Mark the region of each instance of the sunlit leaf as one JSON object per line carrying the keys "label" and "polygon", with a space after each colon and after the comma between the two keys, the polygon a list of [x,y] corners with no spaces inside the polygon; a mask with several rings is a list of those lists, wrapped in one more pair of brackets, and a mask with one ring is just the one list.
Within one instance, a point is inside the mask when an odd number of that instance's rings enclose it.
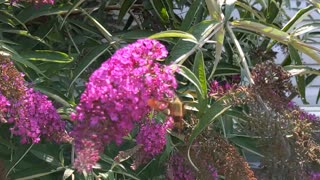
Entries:
{"label": "sunlit leaf", "polygon": [[149,0],[155,11],[158,16],[161,20],[163,22],[168,23],[169,21],[169,15],[164,4],[163,4],[162,0]]}
{"label": "sunlit leaf", "polygon": [[33,51],[25,51],[20,53],[20,54],[22,57],[31,61],[42,61],[47,62],[64,63],[69,63],[73,61],[73,58],[62,52],[47,50],[37,50]]}
{"label": "sunlit leaf", "polygon": [[159,39],[160,38],[169,38],[173,37],[182,38],[186,40],[184,41],[189,41],[195,43],[197,43],[197,39],[191,34],[186,32],[175,30],[169,30],[161,32],[151,35],[153,36],[149,36],[149,38]]}
{"label": "sunlit leaf", "polygon": [[136,0],[126,0],[121,4],[121,8],[118,16],[118,22],[121,22],[126,14],[127,14],[131,7],[135,4]]}
{"label": "sunlit leaf", "polygon": [[[307,100],[306,99],[306,84],[304,75],[300,74],[301,75],[296,76],[297,86],[298,84],[298,89],[300,93],[302,101],[306,104],[308,104]],[[300,56],[296,49],[294,49],[294,47],[290,45],[288,45],[290,56],[295,65],[302,65],[302,61]]]}

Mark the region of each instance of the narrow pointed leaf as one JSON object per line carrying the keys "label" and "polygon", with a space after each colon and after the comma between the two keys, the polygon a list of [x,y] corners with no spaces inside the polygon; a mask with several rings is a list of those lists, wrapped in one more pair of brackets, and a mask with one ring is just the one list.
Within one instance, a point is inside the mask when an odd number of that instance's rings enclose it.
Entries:
{"label": "narrow pointed leaf", "polygon": [[197,92],[197,93],[201,96],[197,98],[201,98],[204,99],[205,95],[205,94],[202,89],[201,87],[201,83],[200,82],[194,73],[191,72],[193,71],[191,71],[186,67],[181,65],[180,64],[178,73],[180,74],[190,81],[195,87]]}
{"label": "narrow pointed leaf", "polygon": [[311,74],[318,75],[320,76],[320,70],[314,69],[308,66],[304,65],[286,65],[288,66],[284,66],[284,69],[288,71],[292,76],[301,75]]}
{"label": "narrow pointed leaf", "polygon": [[228,139],[235,144],[240,147],[244,149],[261,157],[265,157],[264,156],[261,151],[257,148],[257,144],[255,142],[257,139],[249,137],[241,136],[234,136],[236,137],[228,138]]}
{"label": "narrow pointed leaf", "polygon": [[160,32],[153,35],[149,36],[149,38],[159,39],[160,38],[170,38],[174,37],[186,39],[191,42],[196,43],[197,43],[197,39],[191,34],[183,31],[173,30],[168,30],[166,31]]}
{"label": "narrow pointed leaf", "polygon": [[[301,75],[296,76],[297,86],[298,84],[298,89],[300,93],[303,103],[308,104],[307,100],[306,99],[306,87],[305,76],[300,74]],[[302,61],[300,56],[296,49],[292,46],[289,44],[288,46],[291,60],[293,61],[295,65],[302,65]]]}
{"label": "narrow pointed leaf", "polygon": [[231,105],[226,105],[224,101],[226,98],[227,100],[227,96],[224,96],[214,103],[212,104],[210,108],[208,108],[207,113],[200,117],[198,124],[196,125],[191,134],[189,140],[189,142],[193,142],[194,139],[200,134],[212,123],[221,115],[230,108],[231,108]]}
{"label": "narrow pointed leaf", "polygon": [[212,70],[208,79],[210,80],[213,76],[220,60],[221,58],[222,51],[223,47],[225,32],[225,29],[222,27],[216,34],[215,36],[216,40],[216,45],[214,65]]}
{"label": "narrow pointed leaf", "polygon": [[161,20],[162,21],[166,23],[169,23],[169,15],[164,4],[163,4],[162,0],[150,0],[150,2],[156,13]]}
{"label": "narrow pointed leaf", "polygon": [[204,1],[200,0],[195,0],[191,5],[188,11],[187,12],[187,13],[182,22],[180,29],[184,31],[186,31],[191,27],[194,20],[197,16],[199,11],[200,11],[201,8],[203,8],[202,3]]}
{"label": "narrow pointed leaf", "polygon": [[121,8],[118,16],[118,22],[121,22],[126,14],[127,14],[130,9],[135,3],[137,0],[126,0],[121,4]]}
{"label": "narrow pointed leaf", "polygon": [[207,94],[206,96],[207,90],[207,82],[206,78],[205,67],[203,55],[202,51],[198,51],[196,54],[195,58],[194,69],[195,75],[198,77],[202,91],[203,95],[204,93],[204,98],[199,99],[199,109],[203,110],[201,112],[205,113],[207,106]]}
{"label": "narrow pointed leaf", "polygon": [[60,26],[60,28],[61,30],[66,20],[72,12],[82,4],[85,0],[80,0],[72,6],[67,13],[64,18]]}
{"label": "narrow pointed leaf", "polygon": [[70,84],[69,89],[70,89],[75,82],[80,76],[91,64],[108,50],[109,46],[110,45],[103,44],[93,49],[84,57],[80,60],[80,64],[79,65],[75,70],[74,74],[75,74]]}
{"label": "narrow pointed leaf", "polygon": [[210,33],[218,28],[222,26],[218,23],[217,25],[216,21],[208,21],[206,20],[192,27],[188,32],[189,33],[193,35],[197,40],[200,44],[195,44],[191,42],[186,41],[182,39],[180,39],[176,45],[173,48],[170,53],[170,55],[165,62],[169,63],[173,61],[177,61],[178,60],[182,62],[186,59],[192,54],[199,48],[202,43],[202,45],[206,42],[200,42],[200,40],[205,39]]}
{"label": "narrow pointed leaf", "polygon": [[22,57],[31,61],[42,61],[47,62],[64,63],[69,63],[73,61],[73,58],[62,52],[47,50],[37,50],[33,51],[29,51],[21,52],[20,54]]}
{"label": "narrow pointed leaf", "polygon": [[30,6],[24,9],[16,16],[21,22],[25,23],[33,19],[43,16],[47,16],[51,15],[67,13],[72,7],[72,5],[66,5],[64,6],[40,6],[38,7]]}
{"label": "narrow pointed leaf", "polygon": [[65,180],[69,178],[74,172],[74,170],[72,169],[67,168],[64,172],[63,177],[62,179]]}

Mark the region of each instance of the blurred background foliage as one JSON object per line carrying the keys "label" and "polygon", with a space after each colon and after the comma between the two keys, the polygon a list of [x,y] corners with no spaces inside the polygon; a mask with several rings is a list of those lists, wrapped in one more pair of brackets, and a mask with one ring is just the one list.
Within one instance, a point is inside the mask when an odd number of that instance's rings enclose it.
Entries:
{"label": "blurred background foliage", "polygon": [[[110,145],[106,149],[93,173],[81,175],[74,171],[71,164],[73,149],[69,144],[57,145],[45,142],[35,145],[20,145],[16,139],[10,136],[7,126],[2,124],[0,134],[0,156],[6,164],[9,179],[96,179],[141,179],[164,178],[163,164],[177,144],[189,145],[196,139],[203,136],[203,132],[211,128],[228,142],[232,144],[248,162],[259,162],[265,152],[254,144],[259,137],[241,130],[241,122],[246,122],[250,116],[237,108],[231,108],[223,103],[228,97],[212,100],[207,94],[212,80],[227,80],[233,75],[239,75],[243,86],[253,84],[251,73],[252,66],[270,60],[274,60],[295,76],[298,92],[290,95],[291,100],[298,95],[304,103],[308,103],[306,97],[306,87],[320,74],[319,70],[310,68],[303,63],[302,54],[309,56],[318,64],[320,63],[319,48],[310,44],[319,33],[319,23],[313,22],[302,26],[298,24],[312,12],[318,13],[320,4],[317,0],[297,1],[297,3],[306,3],[305,7],[292,16],[285,13],[290,7],[290,0],[243,0],[239,1],[225,0],[124,0],[120,1],[110,0],[57,0],[54,5],[35,6],[27,2],[11,3],[5,0],[0,0],[0,50],[10,53],[17,68],[26,75],[26,80],[33,83],[34,87],[50,97],[54,102],[60,114],[69,124],[72,129],[72,123],[68,121],[70,112],[74,111],[76,105],[91,73],[96,69],[118,49],[137,39],[149,37],[161,40],[168,47],[169,57],[162,63],[172,63],[179,64],[181,69],[179,79],[180,83],[178,93],[183,101],[187,102],[191,109],[197,109],[196,116],[197,121],[184,136],[188,135],[190,143],[183,143],[174,135],[170,136],[164,153],[136,171],[130,170],[127,160],[117,164],[113,159],[120,150],[126,150],[132,147],[133,141],[130,135],[122,146]],[[278,52],[283,54],[279,60]]]}

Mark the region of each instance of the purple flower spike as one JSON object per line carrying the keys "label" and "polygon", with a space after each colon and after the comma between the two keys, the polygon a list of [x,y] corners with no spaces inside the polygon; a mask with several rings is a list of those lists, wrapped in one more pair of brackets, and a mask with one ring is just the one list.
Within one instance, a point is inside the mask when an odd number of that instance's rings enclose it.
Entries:
{"label": "purple flower spike", "polygon": [[[88,148],[95,149],[99,152],[103,151],[103,147],[113,141],[118,144],[122,144],[122,137],[127,135],[133,128],[135,123],[139,123],[151,110],[147,103],[149,99],[161,100],[164,98],[172,98],[177,84],[174,74],[175,70],[169,66],[161,65],[154,60],[158,59],[165,58],[168,53],[164,46],[156,40],[146,39],[142,39],[116,51],[114,55],[102,64],[91,76],[84,92],[81,96],[80,102],[76,108],[76,112],[71,117],[76,123],[71,135],[75,138],[76,150],[77,154],[82,153],[84,148]],[[77,160],[76,168],[80,171],[84,170],[89,171],[98,159],[94,158],[90,161],[90,166],[84,168],[83,166],[77,166],[82,161],[88,161],[79,157]],[[96,146],[94,142],[90,147],[84,145],[82,141],[83,138],[93,142],[99,141],[103,145]],[[92,139],[93,133],[99,139]],[[90,158],[90,155],[85,158]]]}

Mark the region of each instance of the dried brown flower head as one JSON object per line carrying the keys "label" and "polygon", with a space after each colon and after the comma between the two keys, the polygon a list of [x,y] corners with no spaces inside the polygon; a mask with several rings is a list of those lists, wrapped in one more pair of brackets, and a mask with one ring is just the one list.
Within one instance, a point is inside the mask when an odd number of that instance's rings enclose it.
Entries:
{"label": "dried brown flower head", "polygon": [[15,67],[13,63],[10,59],[10,56],[1,52],[0,53],[0,88],[1,94],[2,94],[9,99],[18,99],[23,95],[25,94],[26,90],[26,86],[24,85],[24,81],[23,74],[18,71]]}

